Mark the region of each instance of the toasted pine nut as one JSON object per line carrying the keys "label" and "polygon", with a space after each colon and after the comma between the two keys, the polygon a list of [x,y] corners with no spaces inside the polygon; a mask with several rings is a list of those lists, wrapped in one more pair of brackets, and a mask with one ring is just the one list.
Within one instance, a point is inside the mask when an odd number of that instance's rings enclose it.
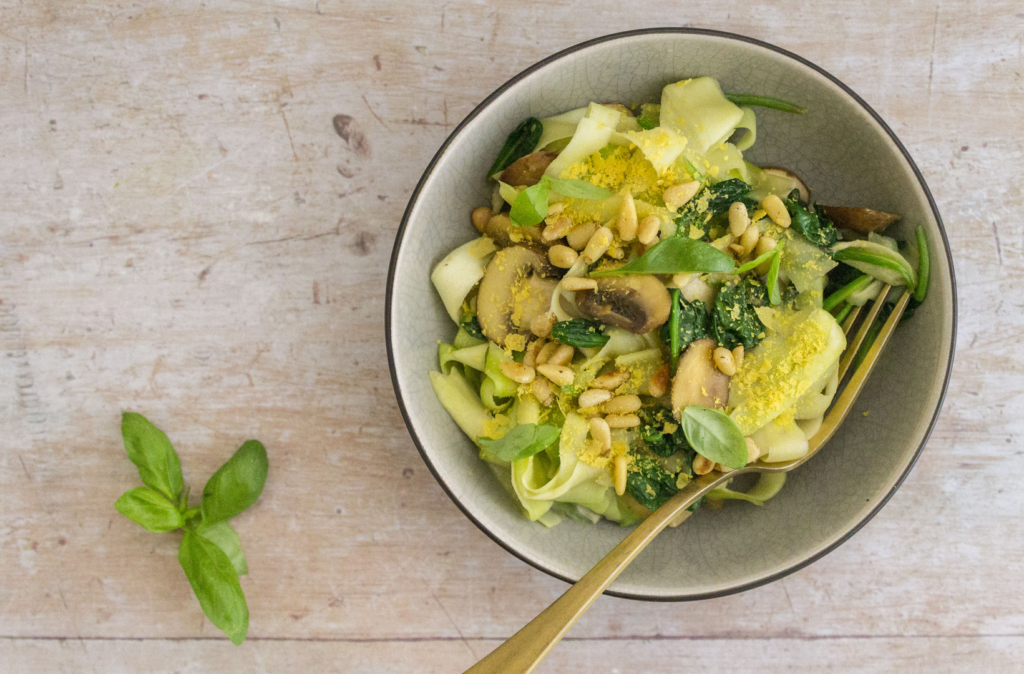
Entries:
{"label": "toasted pine nut", "polygon": [[572,221],[567,217],[562,216],[556,218],[546,225],[542,233],[541,237],[544,242],[552,242],[566,236],[573,227]]}
{"label": "toasted pine nut", "polygon": [[650,245],[656,242],[659,235],[661,224],[660,219],[655,215],[649,215],[640,222],[637,235],[639,242],[645,245]]}
{"label": "toasted pine nut", "polygon": [[742,246],[745,256],[754,250],[757,243],[760,238],[760,231],[755,225],[749,224],[740,237],[740,245]]}
{"label": "toasted pine nut", "polygon": [[681,273],[673,275],[672,280],[672,285],[681,290],[683,288],[687,286],[693,279],[697,275],[694,273]]}
{"label": "toasted pine nut", "polygon": [[623,455],[617,455],[614,460],[614,482],[615,492],[618,496],[622,496],[625,492],[627,480],[627,457]]}
{"label": "toasted pine nut", "polygon": [[713,359],[718,369],[724,374],[731,376],[735,374],[736,370],[736,366],[734,361],[732,352],[724,347],[717,347],[713,353]]}
{"label": "toasted pine nut", "polygon": [[627,192],[623,197],[617,224],[619,236],[622,241],[630,241],[636,238],[638,226],[637,214],[634,200],[631,193]]}
{"label": "toasted pine nut", "polygon": [[536,367],[536,357],[545,344],[545,339],[540,337],[529,344],[525,350],[523,364],[532,367]]}
{"label": "toasted pine nut", "polygon": [[609,414],[605,416],[605,420],[610,428],[630,428],[639,426],[641,422],[638,416],[634,414],[627,414],[623,415],[617,414]]}
{"label": "toasted pine nut", "polygon": [[482,233],[484,229],[493,215],[493,213],[491,209],[487,207],[478,207],[471,212],[471,219],[475,228]]}
{"label": "toasted pine nut", "polygon": [[543,377],[539,376],[534,379],[531,385],[531,389],[534,396],[538,398],[542,405],[547,406],[551,406],[554,402],[554,395],[550,381]]}
{"label": "toasted pine nut", "polygon": [[[773,238],[769,236],[761,236],[758,240],[755,247],[755,256],[758,257],[777,247],[777,241]],[[756,273],[763,275],[767,274],[770,268],[771,261],[770,260],[763,263],[756,268]]]}
{"label": "toasted pine nut", "polygon": [[594,233],[598,230],[599,224],[595,222],[590,222],[578,226],[568,231],[564,235],[570,247],[578,251],[582,251],[587,245]]}
{"label": "toasted pine nut", "polygon": [[577,277],[565,277],[561,282],[561,286],[563,290],[568,291],[593,290],[597,288],[597,281],[593,279]]}
{"label": "toasted pine nut", "polygon": [[582,253],[582,257],[588,265],[596,262],[609,248],[613,240],[613,234],[609,228],[603,226],[597,229],[586,246]]}
{"label": "toasted pine nut", "polygon": [[742,235],[750,223],[750,220],[746,206],[743,202],[735,202],[731,204],[728,213],[729,229],[733,236],[738,237]]}
{"label": "toasted pine nut", "polygon": [[603,389],[592,389],[585,390],[579,397],[578,400],[579,407],[584,408],[594,407],[603,403],[611,399],[613,395],[610,391]]}
{"label": "toasted pine nut", "polygon": [[729,249],[734,253],[734,255],[737,259],[742,258],[745,254],[744,247],[740,244],[734,243],[729,245]]}
{"label": "toasted pine nut", "polygon": [[611,449],[612,442],[609,425],[600,417],[592,417],[589,422],[590,433],[593,439],[600,443],[603,452]]}
{"label": "toasted pine nut", "polygon": [[772,221],[779,226],[786,228],[791,225],[791,218],[786,207],[778,196],[773,194],[768,194],[763,200],[761,205]]}
{"label": "toasted pine nut", "polygon": [[734,363],[736,370],[741,369],[742,365],[744,359],[745,351],[743,344],[738,344],[732,351],[732,355]]}
{"label": "toasted pine nut", "polygon": [[548,337],[555,322],[557,322],[557,318],[555,314],[551,312],[536,315],[532,320],[531,318],[530,329],[533,334],[541,338]]}
{"label": "toasted pine nut", "polygon": [[500,362],[499,367],[500,371],[508,378],[518,383],[531,383],[534,379],[536,374],[534,368],[520,363],[512,362]]}
{"label": "toasted pine nut", "polygon": [[564,209],[564,204],[560,202],[549,204],[546,216],[549,217],[560,214]]}
{"label": "toasted pine nut", "polygon": [[666,207],[674,211],[684,205],[698,193],[702,184],[698,181],[689,181],[689,182],[671,186],[664,191],[663,197]]}
{"label": "toasted pine nut", "polygon": [[548,378],[553,383],[560,386],[567,386],[572,384],[574,380],[574,373],[572,369],[563,365],[553,365],[545,363],[537,366],[537,372]]}
{"label": "toasted pine nut", "polygon": [[609,250],[605,254],[609,257],[617,260],[621,260],[625,257],[626,251],[623,247],[619,246],[609,247]]}
{"label": "toasted pine nut", "polygon": [[561,343],[551,356],[547,359],[546,364],[560,366],[570,363],[575,353],[574,347]]}
{"label": "toasted pine nut", "polygon": [[560,345],[557,341],[551,341],[544,345],[538,352],[535,358],[536,366],[539,366],[547,363],[551,356],[553,355]]}
{"label": "toasted pine nut", "polygon": [[711,472],[715,467],[715,462],[711,461],[705,457],[698,454],[694,459],[692,463],[692,468],[694,473],[699,476],[703,476]]}
{"label": "toasted pine nut", "polygon": [[555,245],[548,249],[548,257],[551,263],[556,267],[566,269],[571,268],[579,256],[577,252],[568,246],[560,245]]}
{"label": "toasted pine nut", "polygon": [[609,390],[617,388],[629,380],[630,374],[626,371],[618,370],[600,376],[594,379],[591,383],[592,388],[608,389]]}
{"label": "toasted pine nut", "polygon": [[750,437],[746,437],[745,441],[748,451],[748,463],[752,463],[758,460],[761,453],[759,448],[756,444]]}
{"label": "toasted pine nut", "polygon": [[640,398],[636,395],[620,395],[604,403],[602,410],[607,414],[619,415],[626,414],[630,414],[639,410],[642,404]]}
{"label": "toasted pine nut", "polygon": [[668,364],[664,364],[656,370],[649,381],[648,390],[648,394],[654,397],[659,398],[663,396],[668,391],[670,375],[669,374],[670,369]]}
{"label": "toasted pine nut", "polygon": [[727,473],[732,472],[734,469],[724,465],[725,464],[718,463],[714,465],[716,470],[724,474]]}

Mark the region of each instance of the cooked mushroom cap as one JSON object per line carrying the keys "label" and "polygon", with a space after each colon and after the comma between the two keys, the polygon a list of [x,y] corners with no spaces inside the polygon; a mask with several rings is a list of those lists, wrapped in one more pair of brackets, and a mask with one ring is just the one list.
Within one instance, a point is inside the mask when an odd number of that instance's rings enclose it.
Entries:
{"label": "cooked mushroom cap", "polygon": [[808,203],[810,199],[810,190],[798,175],[788,169],[781,167],[765,167],[763,171],[769,174],[794,179],[797,183],[797,188],[800,194],[800,197],[803,202]]}
{"label": "cooked mushroom cap", "polygon": [[610,325],[638,334],[644,334],[666,322],[671,308],[671,299],[668,291],[658,279],[652,276],[636,275],[596,279],[597,289],[576,292],[576,301],[581,311],[592,318]]}
{"label": "cooked mushroom cap", "polygon": [[712,354],[717,344],[711,339],[706,338],[692,342],[680,359],[673,380],[671,398],[673,412],[678,419],[680,410],[691,405],[699,405],[704,407],[721,409],[725,407],[729,397],[729,386],[730,378],[721,372],[714,363]]}
{"label": "cooked mushroom cap", "polygon": [[531,186],[537,184],[552,161],[557,157],[557,153],[538,151],[520,158],[503,170],[499,178],[503,182],[514,187]]}
{"label": "cooked mushroom cap", "polygon": [[558,270],[549,263],[543,249],[535,247],[513,246],[498,251],[490,261],[480,285],[477,301],[477,316],[483,332],[488,339],[504,347],[506,338],[512,334],[528,334],[532,318],[549,310],[552,295],[558,283]]}
{"label": "cooked mushroom cap", "polygon": [[508,213],[500,213],[492,216],[484,228],[483,233],[493,239],[500,245],[504,247],[513,246],[517,244],[528,244],[532,243],[544,245],[550,245],[550,243],[545,243],[542,239],[540,226],[521,227],[513,225]]}
{"label": "cooked mushroom cap", "polygon": [[873,232],[877,233],[883,231],[889,226],[900,219],[900,215],[865,208],[829,206],[817,206],[831,219],[837,227],[852,230],[864,234]]}

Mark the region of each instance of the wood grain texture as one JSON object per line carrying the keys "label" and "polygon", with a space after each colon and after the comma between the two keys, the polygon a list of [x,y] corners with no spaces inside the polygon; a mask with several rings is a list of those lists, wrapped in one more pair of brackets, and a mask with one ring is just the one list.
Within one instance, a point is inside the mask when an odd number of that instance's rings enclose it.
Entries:
{"label": "wood grain texture", "polygon": [[[299,671],[460,672],[561,594],[565,586],[506,554],[462,516],[426,471],[402,423],[388,377],[383,340],[384,287],[390,250],[403,208],[421,172],[452,127],[504,80],[554,51],[608,32],[655,25],[700,25],[766,39],[814,61],[849,84],[889,122],[922,168],[943,214],[959,279],[961,317],[954,377],[941,419],[923,456],[898,494],[863,531],[826,558],[779,582],[736,596],[690,604],[651,604],[604,597],[574,628],[545,671],[668,671],[675,660],[742,671],[1014,671],[1024,653],[1024,498],[1017,479],[1024,469],[1024,356],[1017,344],[1024,328],[1024,202],[1018,168],[1024,163],[1024,13],[1017,2],[831,2],[804,7],[797,22],[782,1],[733,9],[705,0],[659,9],[657,17],[620,3],[497,3],[191,2],[0,2],[0,480],[0,671]],[[176,562],[177,536],[149,534],[116,514],[112,502],[139,481],[121,446],[118,425],[121,409],[142,411],[172,437],[190,483],[197,488],[247,437],[259,438],[270,453],[270,478],[260,504],[236,521],[249,561],[250,642],[236,650],[205,620]]]}

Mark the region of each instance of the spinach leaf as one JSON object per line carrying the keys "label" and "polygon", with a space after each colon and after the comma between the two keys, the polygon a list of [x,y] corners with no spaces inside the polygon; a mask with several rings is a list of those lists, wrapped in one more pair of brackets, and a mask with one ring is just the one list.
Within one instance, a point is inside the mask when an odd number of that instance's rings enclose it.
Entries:
{"label": "spinach leaf", "polygon": [[462,321],[460,325],[469,335],[477,339],[487,340],[482,331],[482,328],[476,315],[472,315]]}
{"label": "spinach leaf", "polygon": [[158,492],[175,504],[179,501],[183,487],[183,479],[178,455],[166,435],[140,414],[126,411],[122,416],[122,434],[126,451],[129,458],[137,467],[140,477],[145,485]]}
{"label": "spinach leaf", "polygon": [[[679,310],[677,320],[679,328],[679,347],[678,352],[673,351],[677,355],[686,349],[692,342],[709,336],[709,317],[705,303],[699,299],[688,303],[680,297],[677,303]],[[663,342],[670,343],[672,315],[670,315],[669,323],[662,326],[660,336]]]}
{"label": "spinach leaf", "polygon": [[638,258],[617,268],[591,271],[590,277],[605,277],[635,274],[672,274],[694,272],[732,272],[736,266],[733,258],[704,242],[684,237],[671,237],[654,245]]}
{"label": "spinach leaf", "polygon": [[741,468],[747,464],[748,452],[742,432],[729,416],[719,410],[692,405],[683,409],[680,418],[680,425],[688,442],[696,452],[708,459],[734,469]]}
{"label": "spinach leaf", "polygon": [[729,101],[739,106],[755,106],[773,109],[789,113],[800,114],[806,113],[806,108],[784,100],[772,97],[744,94],[732,94],[726,93],[725,96]]}
{"label": "spinach leaf", "polygon": [[550,446],[559,439],[560,429],[554,426],[530,424],[521,424],[514,427],[499,439],[495,440],[484,437],[477,438],[477,443],[484,449],[502,461],[511,462],[534,455]]}
{"label": "spinach leaf", "polygon": [[603,330],[603,326],[600,322],[588,319],[574,319],[555,323],[551,331],[551,336],[560,342],[570,346],[583,348],[604,346],[610,338]]}
{"label": "spinach leaf", "polygon": [[263,489],[268,471],[268,464],[266,450],[260,442],[249,439],[235,453],[208,481],[203,490],[202,510],[203,522],[210,525],[226,520],[243,512],[257,500]]}
{"label": "spinach leaf", "polygon": [[690,225],[702,226],[714,217],[726,213],[733,202],[742,201],[752,208],[753,204],[746,198],[752,186],[740,179],[734,178],[721,181],[714,184],[705,186],[700,192],[683,205],[675,221],[677,225],[677,237],[688,237]]}
{"label": "spinach leaf", "polygon": [[753,309],[768,305],[768,299],[765,287],[756,280],[748,276],[738,283],[723,287],[719,292],[711,313],[710,335],[719,344],[731,350],[741,343],[747,351],[756,346],[765,336],[765,327]]}
{"label": "spinach leaf", "polygon": [[683,472],[692,476],[692,461],[695,453],[686,440],[685,435],[680,426],[672,416],[670,411],[663,407],[656,408],[642,408],[638,413],[641,420],[639,428],[640,436],[648,450],[660,457],[667,457],[679,452],[685,452],[685,461]]}
{"label": "spinach leaf", "polygon": [[179,561],[204,612],[214,625],[226,633],[234,644],[239,645],[244,641],[248,628],[249,614],[245,598],[240,586],[238,574],[228,556],[216,544],[193,531],[186,530],[179,549]]}
{"label": "spinach leaf", "polygon": [[543,125],[539,119],[531,117],[523,121],[510,133],[487,175],[491,176],[503,170],[517,160],[531,153],[542,135]]}
{"label": "spinach leaf", "polygon": [[184,526],[185,519],[179,509],[164,496],[155,490],[145,487],[138,487],[123,494],[115,503],[115,508],[120,513],[149,531],[158,533],[170,531]]}
{"label": "spinach leaf", "polygon": [[665,471],[649,457],[641,455],[634,457],[632,466],[627,476],[626,491],[639,503],[652,511],[657,509],[678,492],[676,477]]}
{"label": "spinach leaf", "polygon": [[783,201],[791,217],[791,227],[813,244],[820,247],[827,247],[835,244],[838,239],[838,233],[832,221],[823,213],[812,213],[797,201],[790,199],[784,199]]}
{"label": "spinach leaf", "polygon": [[239,537],[235,529],[226,520],[212,525],[203,524],[196,528],[195,532],[199,535],[214,543],[230,560],[234,569],[239,576],[249,574],[246,560],[242,550]]}

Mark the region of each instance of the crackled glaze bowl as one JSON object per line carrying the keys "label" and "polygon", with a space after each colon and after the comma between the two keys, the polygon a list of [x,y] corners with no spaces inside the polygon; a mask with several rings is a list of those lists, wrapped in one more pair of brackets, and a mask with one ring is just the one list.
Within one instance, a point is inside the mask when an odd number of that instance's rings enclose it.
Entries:
{"label": "crackled glaze bowl", "polygon": [[535,567],[568,582],[578,579],[629,532],[610,521],[588,526],[567,520],[550,530],[528,521],[433,395],[426,372],[437,368],[437,341],[450,341],[456,330],[428,279],[433,266],[454,248],[477,235],[468,218],[473,207],[490,204],[490,190],[483,178],[508,133],[524,118],[549,116],[597,101],[658,102],[663,85],[697,74],[715,77],[726,91],[776,96],[806,106],[803,116],[758,109],[758,141],[744,156],[755,164],[786,166],[805,178],[818,202],[869,207],[904,215],[896,234],[904,239],[916,223],[925,226],[932,244],[931,291],[924,305],[898,329],[851,415],[818,457],[791,474],[782,493],[761,508],[733,503],[716,512],[699,512],[678,528],[663,532],[609,589],[611,594],[632,598],[674,600],[705,598],[741,591],[781,578],[825,555],[853,535],[886,503],[907,475],[922,450],[938,414],[950,372],[956,324],[955,287],[949,249],[936,206],[914,161],[884,121],[850,89],[814,64],[776,47],[733,34],[687,29],[653,29],[605,36],[562,51],[521,72],[490,95],[454,130],[427,167],[409,202],[394,247],[387,289],[386,338],[393,383],[410,434],[439,483],[463,512],[498,544]]}

